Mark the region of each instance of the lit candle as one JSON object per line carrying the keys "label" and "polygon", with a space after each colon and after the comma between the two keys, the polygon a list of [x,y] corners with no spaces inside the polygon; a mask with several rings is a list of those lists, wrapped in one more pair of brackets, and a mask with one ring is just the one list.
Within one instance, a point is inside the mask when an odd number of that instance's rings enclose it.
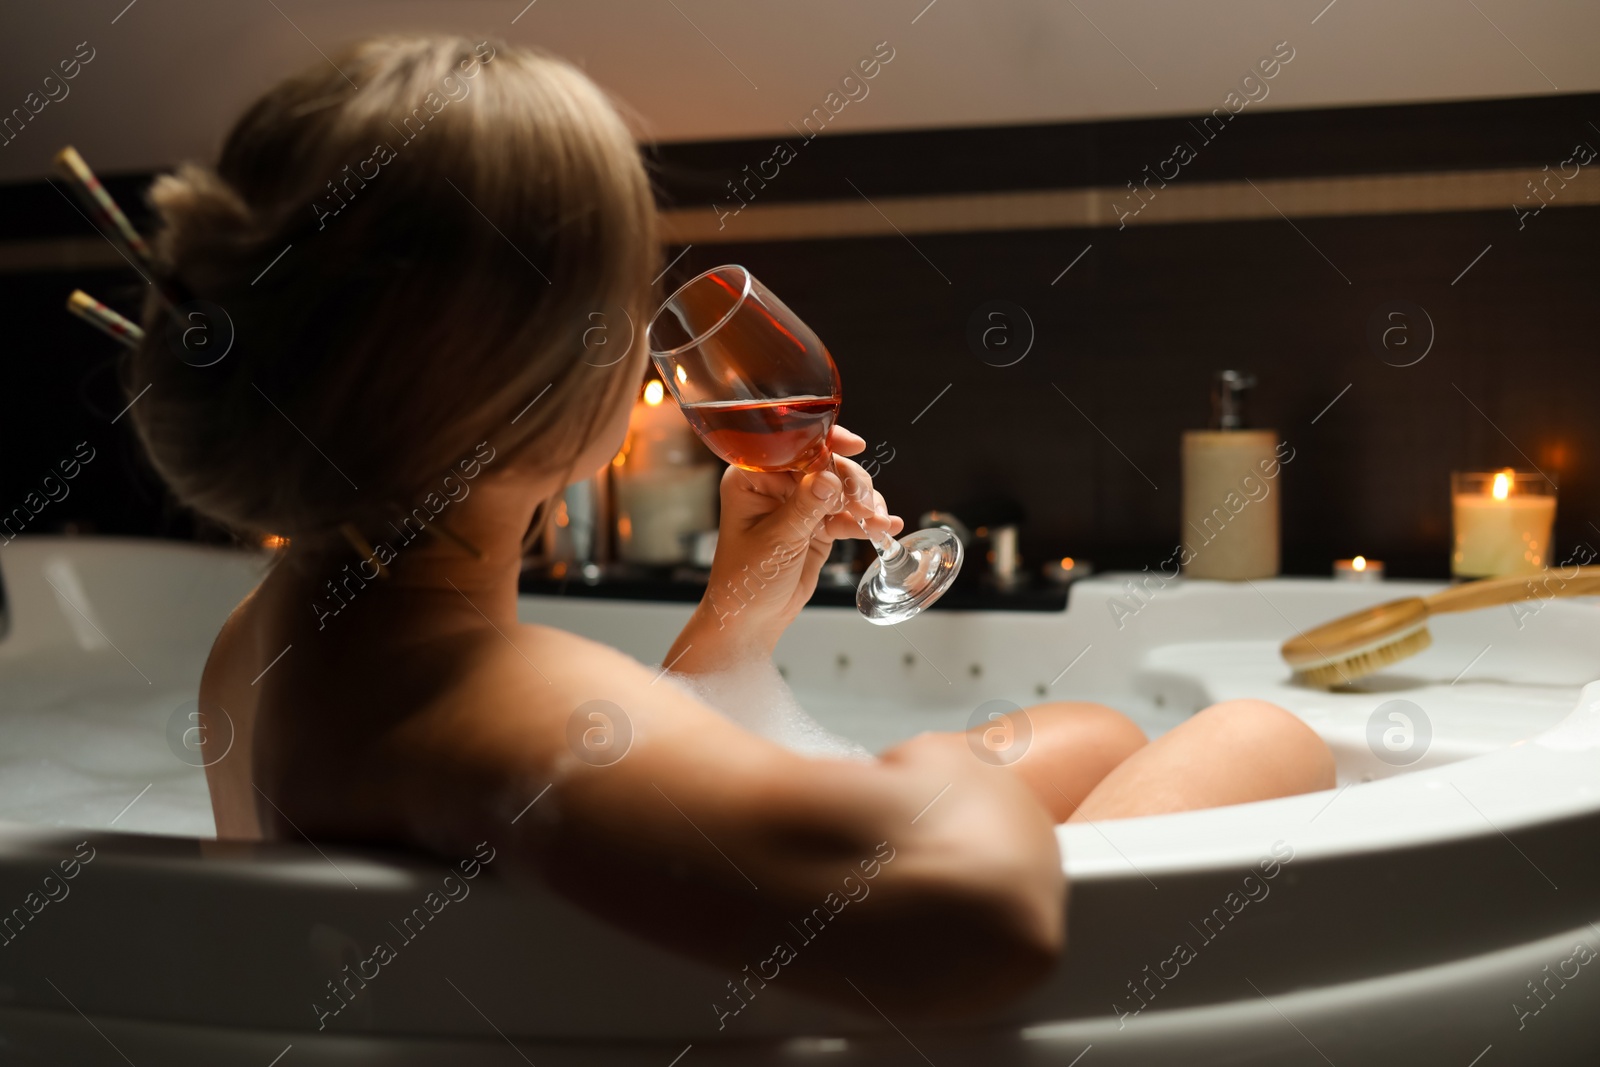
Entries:
{"label": "lit candle", "polygon": [[1049,581],[1060,584],[1065,584],[1093,573],[1093,565],[1087,561],[1079,560],[1069,556],[1051,562],[1045,565],[1044,570],[1045,576]]}
{"label": "lit candle", "polygon": [[1454,542],[1452,556],[1452,573],[1459,577],[1485,577],[1540,573],[1545,568],[1549,556],[1556,501],[1555,485],[1541,474],[1507,469],[1496,472],[1452,473]]}
{"label": "lit candle", "polygon": [[1334,576],[1335,580],[1362,582],[1373,582],[1382,580],[1384,576],[1384,562],[1358,555],[1352,559],[1341,559],[1334,562]]}

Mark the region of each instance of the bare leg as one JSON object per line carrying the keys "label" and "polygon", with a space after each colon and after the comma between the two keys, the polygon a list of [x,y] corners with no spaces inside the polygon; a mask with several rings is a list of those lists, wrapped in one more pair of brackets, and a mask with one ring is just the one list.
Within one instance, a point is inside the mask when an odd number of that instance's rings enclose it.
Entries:
{"label": "bare leg", "polygon": [[1223,806],[1333,788],[1334,760],[1325,742],[1302,720],[1278,706],[1259,700],[1234,700],[1213,705],[1130,756],[1101,778],[1067,821],[1093,821]]}
{"label": "bare leg", "polygon": [[1146,736],[1129,718],[1106,706],[1084,702],[1058,702],[1031,706],[1019,714],[1008,715],[960,734],[943,735],[968,745],[986,761],[1000,765],[1023,781],[1058,822],[1065,821],[1106,776],[1147,745]]}

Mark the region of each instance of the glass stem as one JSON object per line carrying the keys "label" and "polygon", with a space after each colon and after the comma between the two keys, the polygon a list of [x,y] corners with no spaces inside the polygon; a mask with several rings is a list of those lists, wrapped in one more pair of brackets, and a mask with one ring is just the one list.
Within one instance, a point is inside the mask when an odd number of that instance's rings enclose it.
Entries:
{"label": "glass stem", "polygon": [[899,564],[906,555],[906,551],[899,541],[884,533],[875,533],[867,530],[865,521],[857,519],[858,523],[866,534],[869,540],[877,552],[880,560],[886,569]]}
{"label": "glass stem", "polygon": [[[909,563],[907,550],[897,540],[884,533],[876,533],[867,529],[865,520],[857,518],[857,522],[874,548],[879,558],[883,571],[887,575],[895,575],[906,569]],[[844,485],[844,478],[838,474],[832,451],[827,453],[827,465]]]}

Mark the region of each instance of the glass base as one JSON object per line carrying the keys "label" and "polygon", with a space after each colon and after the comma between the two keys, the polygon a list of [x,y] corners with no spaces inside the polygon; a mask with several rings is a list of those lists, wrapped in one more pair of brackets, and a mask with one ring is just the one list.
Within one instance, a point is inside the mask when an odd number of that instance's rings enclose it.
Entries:
{"label": "glass base", "polygon": [[899,540],[903,553],[886,567],[881,557],[870,565],[857,588],[857,607],[868,621],[878,625],[892,625],[908,620],[939,599],[950,586],[959,572],[963,558],[962,543],[953,532],[941,526],[910,533]]}

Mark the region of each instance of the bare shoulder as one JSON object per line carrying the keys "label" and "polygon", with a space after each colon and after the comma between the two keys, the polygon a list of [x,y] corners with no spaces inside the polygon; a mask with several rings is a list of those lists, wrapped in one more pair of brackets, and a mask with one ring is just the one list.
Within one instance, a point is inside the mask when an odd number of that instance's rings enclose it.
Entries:
{"label": "bare shoulder", "polygon": [[232,611],[215,638],[202,672],[197,713],[192,729],[199,742],[198,758],[204,767],[219,838],[260,838],[261,832],[251,785],[257,698],[244,679],[249,663],[255,661],[258,642],[252,624],[257,590],[252,590]]}
{"label": "bare shoulder", "polygon": [[248,632],[247,621],[251,613],[250,609],[256,598],[260,586],[250,591],[235,607],[224,622],[214,640],[202,673],[202,689],[222,685],[231,660],[242,643],[248,643]]}
{"label": "bare shoulder", "polygon": [[[664,679],[661,667],[641,662],[611,646],[563,630],[538,624],[523,624],[507,632],[489,628],[475,635],[452,684],[420,712],[420,718],[502,737],[508,744],[501,758],[516,758],[554,769],[567,755],[591,762],[604,759],[606,752],[572,751],[592,723],[607,723],[617,728],[625,745],[637,736],[660,740],[686,730],[703,730],[713,724],[732,726],[725,718]],[[602,731],[587,734],[592,743]]]}
{"label": "bare shoulder", "polygon": [[[724,750],[729,741],[767,745],[660,676],[662,671],[605,644],[549,626],[525,624],[503,630],[487,626],[420,653],[401,671],[417,680],[407,685],[394,675],[379,684],[392,699],[410,706],[375,727],[362,778],[406,809],[413,828],[428,839],[447,832],[442,823],[514,815],[545,787],[592,770],[614,769],[619,762],[674,763],[670,755],[695,745],[708,754]],[[675,776],[672,766],[657,766],[661,775]]]}
{"label": "bare shoulder", "polygon": [[556,684],[564,688],[575,685],[582,688],[612,684],[626,688],[641,679],[648,685],[654,679],[660,668],[654,668],[611,646],[558,628],[536,623],[520,623],[505,644],[508,650],[514,650],[546,685]]}

